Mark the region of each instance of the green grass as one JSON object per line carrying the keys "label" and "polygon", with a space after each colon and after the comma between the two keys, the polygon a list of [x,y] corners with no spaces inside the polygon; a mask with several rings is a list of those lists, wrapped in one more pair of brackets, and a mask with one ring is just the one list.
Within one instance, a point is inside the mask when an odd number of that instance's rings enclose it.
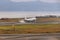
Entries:
{"label": "green grass", "polygon": [[19,25],[16,25],[12,26],[12,25],[0,26],[0,34],[23,34],[36,33],[58,33],[59,32],[60,34],[60,24],[23,24]]}

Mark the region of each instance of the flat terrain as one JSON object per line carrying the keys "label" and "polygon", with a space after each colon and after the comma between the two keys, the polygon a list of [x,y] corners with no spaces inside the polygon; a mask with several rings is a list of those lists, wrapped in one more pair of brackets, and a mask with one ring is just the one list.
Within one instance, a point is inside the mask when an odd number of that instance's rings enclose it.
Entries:
{"label": "flat terrain", "polygon": [[51,34],[1,34],[0,36],[0,40],[60,40],[60,33],[55,33]]}
{"label": "flat terrain", "polygon": [[[43,17],[45,18],[41,17],[39,18],[38,19],[37,17],[36,22],[42,23],[41,22],[45,23],[43,22],[60,22],[60,18],[54,17]],[[19,22],[20,20],[24,20],[24,18],[2,18],[1,17],[0,22]]]}
{"label": "flat terrain", "polygon": [[47,22],[60,22],[60,18],[37,18],[36,22],[44,22],[42,23]]}
{"label": "flat terrain", "polygon": [[0,34],[32,34],[30,33],[34,34],[45,33],[60,33],[60,24],[22,24],[18,25],[1,25],[0,28]]}

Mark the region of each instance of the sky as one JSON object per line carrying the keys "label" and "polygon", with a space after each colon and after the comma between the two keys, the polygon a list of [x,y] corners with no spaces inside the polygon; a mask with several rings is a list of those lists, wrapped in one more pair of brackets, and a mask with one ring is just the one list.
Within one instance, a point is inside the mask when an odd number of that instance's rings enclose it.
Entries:
{"label": "sky", "polygon": [[[60,0],[0,0],[0,18],[3,17],[18,17],[31,16],[38,16],[36,15],[40,16],[38,15],[42,16],[40,15],[46,15],[50,14],[54,15],[52,14],[56,15],[60,15]],[[49,14],[49,12],[50,12],[50,13]],[[52,13],[51,14],[51,12],[52,12]]]}
{"label": "sky", "polygon": [[9,1],[18,2],[26,2],[35,1],[39,1],[49,3],[56,3],[60,2],[60,0],[11,0]]}
{"label": "sky", "polygon": [[51,15],[60,16],[60,12],[0,12],[0,18],[18,18],[27,17],[31,17],[42,16]]}
{"label": "sky", "polygon": [[49,12],[54,11],[60,11],[60,0],[0,0],[0,11],[13,11],[11,12],[16,11],[51,11]]}

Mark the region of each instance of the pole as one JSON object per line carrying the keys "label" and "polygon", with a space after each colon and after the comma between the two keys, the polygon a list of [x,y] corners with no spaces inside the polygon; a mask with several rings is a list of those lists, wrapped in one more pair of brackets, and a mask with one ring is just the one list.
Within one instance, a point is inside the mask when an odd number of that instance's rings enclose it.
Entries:
{"label": "pole", "polygon": [[12,26],[15,33],[15,24],[12,24]]}

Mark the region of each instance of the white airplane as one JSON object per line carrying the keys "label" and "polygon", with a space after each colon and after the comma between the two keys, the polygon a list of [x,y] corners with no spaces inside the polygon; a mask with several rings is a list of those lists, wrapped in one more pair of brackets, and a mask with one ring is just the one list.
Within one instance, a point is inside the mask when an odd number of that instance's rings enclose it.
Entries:
{"label": "white airplane", "polygon": [[37,19],[32,17],[33,18],[27,18],[25,17],[26,22],[27,21],[32,21]]}
{"label": "white airplane", "polygon": [[22,23],[26,23],[26,21],[28,21],[32,22],[36,20],[36,18],[31,17],[33,18],[29,18],[25,17],[24,20],[20,20],[19,22]]}

